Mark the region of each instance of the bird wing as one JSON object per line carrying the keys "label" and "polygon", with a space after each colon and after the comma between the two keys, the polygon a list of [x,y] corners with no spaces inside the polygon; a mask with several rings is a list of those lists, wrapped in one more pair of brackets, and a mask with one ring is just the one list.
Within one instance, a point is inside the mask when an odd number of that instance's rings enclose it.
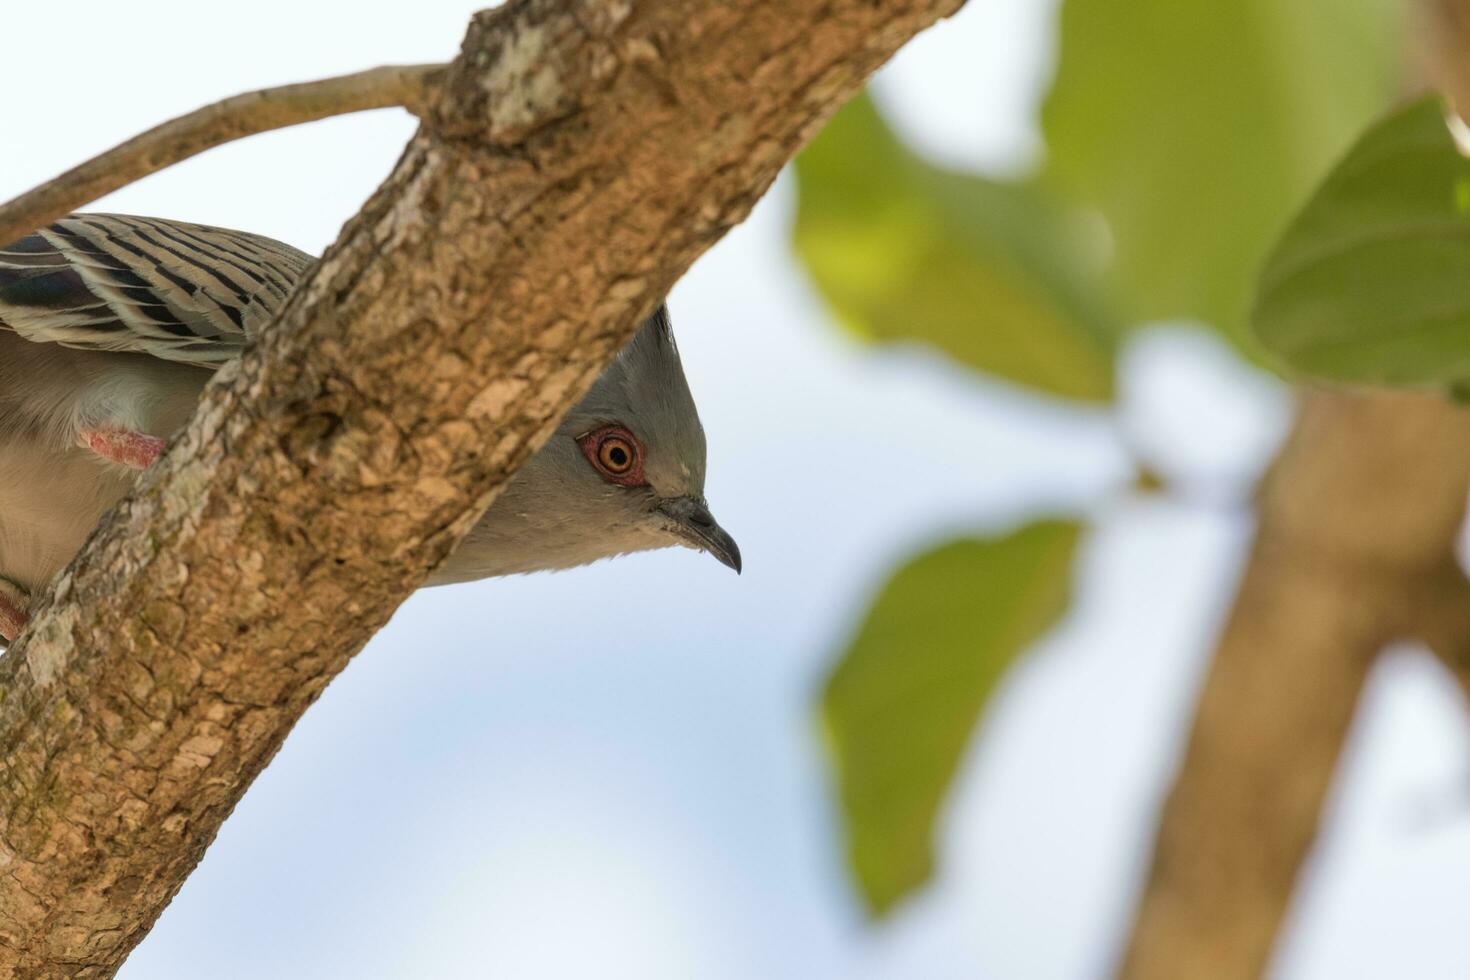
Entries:
{"label": "bird wing", "polygon": [[167,360],[213,368],[237,356],[252,336],[268,324],[313,260],[311,256],[282,243],[249,233],[173,221],[121,215],[76,214],[0,249],[0,326],[28,340],[84,349],[143,353]]}

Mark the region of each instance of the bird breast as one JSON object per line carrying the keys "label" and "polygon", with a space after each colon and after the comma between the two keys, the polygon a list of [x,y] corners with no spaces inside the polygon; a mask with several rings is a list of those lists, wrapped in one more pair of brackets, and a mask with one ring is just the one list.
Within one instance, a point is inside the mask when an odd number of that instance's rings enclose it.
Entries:
{"label": "bird breast", "polygon": [[209,371],[140,355],[71,350],[52,344],[34,344],[0,329],[0,576],[31,592],[40,588],[75,555],[103,514],[121,498],[136,478],[136,472],[103,460],[78,445],[79,430],[86,425],[111,424],[166,438],[189,419]]}

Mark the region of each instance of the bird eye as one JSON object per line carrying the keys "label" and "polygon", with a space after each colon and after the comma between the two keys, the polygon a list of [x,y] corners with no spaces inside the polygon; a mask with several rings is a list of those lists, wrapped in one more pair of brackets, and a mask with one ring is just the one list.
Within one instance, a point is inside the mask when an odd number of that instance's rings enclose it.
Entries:
{"label": "bird eye", "polygon": [[598,450],[598,456],[603,468],[616,475],[622,475],[632,468],[635,456],[635,452],[632,446],[625,440],[617,436],[609,436],[600,443]]}
{"label": "bird eye", "polygon": [[644,449],[640,441],[625,427],[619,424],[610,424],[578,437],[578,442],[590,464],[609,482],[628,487],[645,486],[646,482],[643,472]]}

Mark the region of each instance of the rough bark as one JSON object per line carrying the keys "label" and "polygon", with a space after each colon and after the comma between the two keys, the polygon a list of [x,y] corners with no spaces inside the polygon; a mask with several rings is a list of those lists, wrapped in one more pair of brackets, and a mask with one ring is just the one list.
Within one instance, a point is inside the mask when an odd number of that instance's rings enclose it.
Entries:
{"label": "rough bark", "polygon": [[1306,396],[1295,429],[1263,488],[1258,532],[1244,578],[1202,692],[1185,758],[1162,814],[1150,874],[1120,975],[1128,980],[1245,980],[1262,975],[1304,859],[1316,835],[1325,796],[1368,668],[1386,643],[1401,638],[1426,638],[1452,662],[1470,654],[1469,592],[1452,550],[1470,488],[1470,413],[1436,397],[1398,394],[1318,394]]}
{"label": "rough bark", "polygon": [[195,419],[131,499],[120,506],[35,611],[30,631],[0,663],[0,977],[108,977],[147,930],[302,711],[453,545],[688,264],[746,213],[799,145],[900,44],[961,0],[832,0],[816,5],[774,0],[521,0],[476,17],[434,109],[384,186],[349,225],[258,347],[209,386]]}
{"label": "rough bark", "polygon": [[0,243],[9,243],[118,189],[214,147],[255,134],[343,114],[399,106],[422,116],[436,97],[435,83],[445,70],[443,65],[387,66],[345,76],[255,91],[217,102],[157,126],[0,206]]}

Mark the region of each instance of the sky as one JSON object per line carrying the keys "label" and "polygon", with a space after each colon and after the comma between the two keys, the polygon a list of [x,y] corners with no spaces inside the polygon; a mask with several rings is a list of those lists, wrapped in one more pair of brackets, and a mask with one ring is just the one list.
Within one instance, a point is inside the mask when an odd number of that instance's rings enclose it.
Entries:
{"label": "sky", "polygon": [[[1239,366],[1208,336],[1179,326],[1146,331],[1125,354],[1121,419],[1051,404],[965,373],[922,351],[862,348],[836,330],[789,253],[793,185],[784,177],[745,223],[696,264],[670,299],[682,353],[710,441],[710,504],[746,555],[743,577],[692,551],[657,552],[563,573],[445,587],[416,594],[309,711],[120,976],[128,980],[217,978],[765,980],[1076,980],[1106,975],[1125,932],[1155,816],[1252,528],[1234,488],[1263,466],[1285,431],[1291,404],[1280,386]],[[848,881],[814,714],[814,697],[855,621],[896,561],[928,543],[1059,512],[1092,517],[1068,618],[1009,675],[984,717],[944,815],[936,882],[881,926],[867,925]],[[475,3],[186,3],[20,5],[7,13],[8,77],[35,80],[7,104],[0,193],[8,197],[165,118],[237,91],[371,67],[451,58]],[[1403,649],[1379,665],[1356,723],[1321,844],[1301,890],[1272,975],[1287,980],[1470,976],[1462,910],[1470,906],[1470,740],[1459,695],[1423,652]],[[96,207],[243,228],[319,251],[388,172],[413,126],[402,112],[339,119],[237,143],[132,186]],[[1021,172],[1043,152],[1032,118],[1051,65],[1052,2],[987,0],[914,42],[878,79],[878,98],[905,136],[943,162],[998,173]],[[1184,488],[1174,500],[1131,496],[1127,445]]]}

